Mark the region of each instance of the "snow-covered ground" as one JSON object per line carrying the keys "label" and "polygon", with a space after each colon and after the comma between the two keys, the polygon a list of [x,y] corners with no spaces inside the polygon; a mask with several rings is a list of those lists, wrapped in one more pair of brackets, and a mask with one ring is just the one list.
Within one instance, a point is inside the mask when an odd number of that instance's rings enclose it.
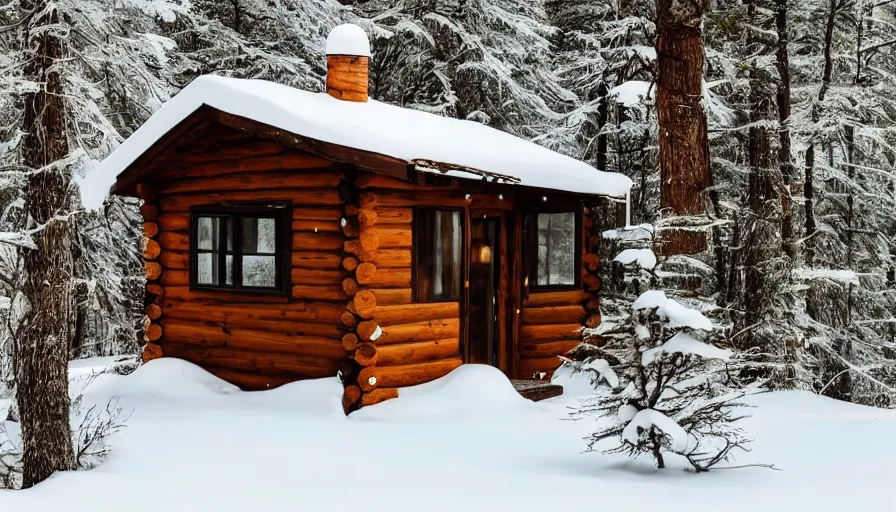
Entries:
{"label": "snow-covered ground", "polygon": [[737,464],[773,463],[783,471],[754,468],[715,471],[698,475],[684,472],[680,460],[666,460],[674,467],[658,472],[648,459],[630,462],[623,457],[582,452],[593,421],[566,421],[568,406],[589,387],[578,378],[563,378],[567,393],[556,400],[536,404],[521,399],[493,368],[466,365],[440,381],[405,391],[402,397],[344,418],[340,405],[341,388],[335,379],[301,382],[267,392],[243,393],[189,363],[165,358],[144,366],[130,376],[102,375],[88,386],[85,401],[103,404],[114,395],[133,413],[125,428],[112,439],[113,451],[107,462],[94,471],[62,474],[29,491],[0,491],[0,510],[37,512],[62,510],[150,512],[201,511],[510,511],[584,510],[669,511],[893,511],[891,466],[896,456],[896,413],[832,401],[799,391],[753,396],[754,417],[744,423],[755,441],[752,453],[740,455]]}

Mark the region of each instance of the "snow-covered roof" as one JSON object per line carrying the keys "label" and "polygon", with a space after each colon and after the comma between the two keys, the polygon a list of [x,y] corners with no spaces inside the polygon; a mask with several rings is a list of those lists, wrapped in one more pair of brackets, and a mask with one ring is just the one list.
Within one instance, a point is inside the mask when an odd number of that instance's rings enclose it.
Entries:
{"label": "snow-covered roof", "polygon": [[196,79],[170,100],[116,150],[80,180],[83,194],[109,191],[116,181],[116,177],[181,121],[204,105],[231,114],[251,119],[304,137],[388,156],[406,161],[425,160],[457,166],[458,171],[448,173],[460,177],[479,177],[463,171],[471,168],[507,176],[526,186],[580,193],[623,197],[629,190],[633,182],[624,175],[600,171],[583,162],[552,151],[536,144],[475,122],[455,119],[391,105],[372,100],[363,103],[338,100],[324,93],[314,93],[267,81],[239,79],[208,75]]}
{"label": "snow-covered roof", "polygon": [[343,24],[334,28],[328,36],[326,43],[326,55],[342,55],[370,57],[371,53],[369,40],[366,34],[362,28],[353,24]]}

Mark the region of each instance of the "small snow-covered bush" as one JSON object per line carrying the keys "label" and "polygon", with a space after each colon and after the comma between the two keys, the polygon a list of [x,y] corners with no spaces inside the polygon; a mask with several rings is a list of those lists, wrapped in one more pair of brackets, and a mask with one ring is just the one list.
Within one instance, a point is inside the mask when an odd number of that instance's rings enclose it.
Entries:
{"label": "small snow-covered bush", "polygon": [[[573,352],[586,355],[584,361],[572,363],[577,371],[591,372],[599,392],[584,402],[574,415],[600,415],[607,420],[600,429],[587,438],[589,450],[604,449],[610,453],[626,453],[632,456],[651,454],[659,468],[666,467],[664,454],[673,453],[685,457],[695,472],[702,472],[723,461],[728,461],[734,449],[744,449],[747,441],[744,431],[733,424],[743,417],[741,399],[744,393],[735,389],[730,380],[732,353],[703,341],[714,324],[699,311],[667,296],[663,291],[649,290],[640,295],[631,306],[629,318],[619,317],[592,330],[586,338],[601,341]],[[603,441],[618,440],[617,446],[607,449]],[[639,253],[642,262],[650,259],[643,253]]]}

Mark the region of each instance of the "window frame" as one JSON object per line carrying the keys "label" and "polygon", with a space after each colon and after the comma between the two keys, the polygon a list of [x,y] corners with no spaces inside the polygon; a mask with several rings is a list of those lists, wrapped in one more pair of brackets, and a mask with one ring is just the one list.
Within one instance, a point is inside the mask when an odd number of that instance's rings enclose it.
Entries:
{"label": "window frame", "polygon": [[[291,211],[292,203],[287,201],[236,204],[230,203],[190,207],[189,252],[189,279],[191,291],[225,292],[252,295],[263,295],[285,297],[290,297],[291,276],[290,272],[292,247]],[[276,235],[273,256],[275,260],[275,287],[241,286],[243,249],[242,245],[242,219],[247,218],[274,218]],[[199,221],[200,217],[215,217],[230,220],[232,227],[233,285],[199,283],[198,274],[198,255],[202,252],[223,253],[222,260],[226,261],[227,251],[199,251]],[[227,240],[222,242],[226,249]]]}
{"label": "window frame", "polygon": [[[524,287],[528,293],[535,293],[557,291],[572,291],[582,289],[583,285],[582,275],[583,243],[583,209],[580,205],[575,207],[550,209],[542,209],[530,211],[525,214],[524,234],[526,242],[525,254],[528,260],[525,265],[526,273],[526,282]],[[542,214],[562,214],[565,213],[574,213],[575,225],[574,284],[564,284],[540,285],[537,282],[538,272],[538,216]]]}
{"label": "window frame", "polygon": [[[467,240],[466,209],[459,207],[425,206],[413,206],[411,262],[411,279],[412,303],[443,303],[460,302],[464,301],[466,271],[467,252],[466,248]],[[418,263],[419,258],[418,253],[421,248],[419,241],[418,233],[421,228],[421,211],[441,211],[460,212],[460,255],[458,279],[458,297],[454,298],[439,297],[435,298],[420,298],[419,288]]]}

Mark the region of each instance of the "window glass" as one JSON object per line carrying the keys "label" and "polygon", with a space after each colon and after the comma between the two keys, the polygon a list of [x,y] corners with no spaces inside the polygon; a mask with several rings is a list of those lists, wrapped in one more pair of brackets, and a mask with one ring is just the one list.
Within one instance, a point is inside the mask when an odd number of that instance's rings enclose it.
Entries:
{"label": "window glass", "polygon": [[222,211],[209,214],[198,214],[195,219],[192,241],[195,245],[195,271],[192,275],[192,283],[204,287],[216,287],[232,289],[248,288],[280,290],[284,287],[283,278],[288,273],[289,247],[278,248],[278,234],[286,223],[285,216],[286,209],[281,207],[263,208],[261,212],[242,210],[237,207],[228,212]]}
{"label": "window glass", "polygon": [[541,286],[572,286],[576,284],[576,253],[577,249],[576,216],[574,212],[564,213],[538,213],[537,218],[537,248],[536,285]]}
{"label": "window glass", "polygon": [[421,302],[458,300],[460,296],[462,268],[462,216],[459,210],[418,209],[415,215],[415,224],[414,243],[416,252],[415,299]]}

